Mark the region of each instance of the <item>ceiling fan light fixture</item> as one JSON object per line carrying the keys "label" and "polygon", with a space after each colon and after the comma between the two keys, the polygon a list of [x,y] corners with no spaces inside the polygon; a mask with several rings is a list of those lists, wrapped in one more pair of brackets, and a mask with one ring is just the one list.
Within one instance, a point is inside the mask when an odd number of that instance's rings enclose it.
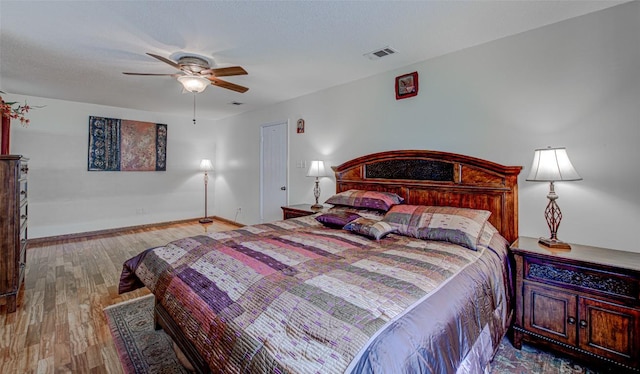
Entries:
{"label": "ceiling fan light fixture", "polygon": [[186,91],[194,93],[199,93],[203,92],[210,83],[210,82],[207,78],[200,76],[183,75],[185,76],[179,76],[177,79],[183,86]]}

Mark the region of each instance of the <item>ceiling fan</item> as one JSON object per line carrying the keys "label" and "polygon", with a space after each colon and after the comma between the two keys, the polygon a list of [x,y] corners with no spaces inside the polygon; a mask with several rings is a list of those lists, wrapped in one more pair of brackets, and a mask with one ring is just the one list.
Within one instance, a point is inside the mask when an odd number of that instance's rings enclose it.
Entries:
{"label": "ceiling fan", "polygon": [[227,76],[244,75],[248,74],[244,68],[237,66],[218,68],[212,68],[207,60],[201,57],[192,55],[185,55],[179,58],[176,62],[161,56],[150,53],[146,54],[161,61],[179,70],[181,73],[167,74],[143,73],[137,73],[123,72],[123,74],[130,75],[153,76],[167,76],[176,77],[178,81],[182,84],[186,91],[197,93],[204,91],[209,84],[242,93],[246,92],[248,88],[218,78],[220,77]]}

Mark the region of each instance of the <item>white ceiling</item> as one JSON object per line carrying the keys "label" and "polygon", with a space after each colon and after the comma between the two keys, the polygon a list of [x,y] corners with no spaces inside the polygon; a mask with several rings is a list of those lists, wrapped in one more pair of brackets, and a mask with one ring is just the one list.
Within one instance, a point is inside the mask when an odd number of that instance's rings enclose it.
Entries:
{"label": "white ceiling", "polygon": [[[250,74],[224,79],[251,88],[243,94],[212,86],[198,96],[198,117],[222,118],[398,68],[441,55],[613,6],[626,1],[524,1],[222,1],[0,1],[0,90],[5,92],[191,116],[192,94],[182,94],[180,84],[172,77],[126,76],[122,72],[174,73],[171,67],[146,55],[148,52],[168,57],[187,52],[210,57],[221,67],[239,65]],[[374,61],[367,59],[363,54],[385,46],[393,47],[399,53]],[[245,103],[240,106],[229,105],[234,101]]]}

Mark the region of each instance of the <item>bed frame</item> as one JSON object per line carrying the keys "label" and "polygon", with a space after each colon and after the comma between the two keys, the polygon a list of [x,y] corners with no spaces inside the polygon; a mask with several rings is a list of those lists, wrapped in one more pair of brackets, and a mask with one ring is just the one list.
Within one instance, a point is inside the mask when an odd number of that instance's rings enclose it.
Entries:
{"label": "bed frame", "polygon": [[[376,153],[354,159],[333,168],[336,179],[336,193],[352,189],[394,192],[404,198],[407,204],[449,206],[488,210],[492,212],[489,220],[510,243],[516,240],[518,233],[518,192],[517,177],[523,167],[517,166],[504,166],[488,161],[468,156],[444,152],[420,150],[401,150]],[[172,338],[198,373],[210,373],[209,367],[162,306],[156,302],[155,310],[156,326],[162,327]]]}

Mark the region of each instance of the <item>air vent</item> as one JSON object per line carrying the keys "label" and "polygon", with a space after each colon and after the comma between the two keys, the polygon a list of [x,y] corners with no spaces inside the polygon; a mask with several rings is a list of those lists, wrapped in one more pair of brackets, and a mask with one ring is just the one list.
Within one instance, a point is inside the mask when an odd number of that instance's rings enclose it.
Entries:
{"label": "air vent", "polygon": [[364,56],[365,56],[371,60],[376,60],[381,58],[387,56],[397,53],[397,51],[392,48],[388,46],[387,46],[380,49],[364,54]]}
{"label": "air vent", "polygon": [[244,104],[245,103],[234,101],[229,103],[231,105],[239,106]]}

